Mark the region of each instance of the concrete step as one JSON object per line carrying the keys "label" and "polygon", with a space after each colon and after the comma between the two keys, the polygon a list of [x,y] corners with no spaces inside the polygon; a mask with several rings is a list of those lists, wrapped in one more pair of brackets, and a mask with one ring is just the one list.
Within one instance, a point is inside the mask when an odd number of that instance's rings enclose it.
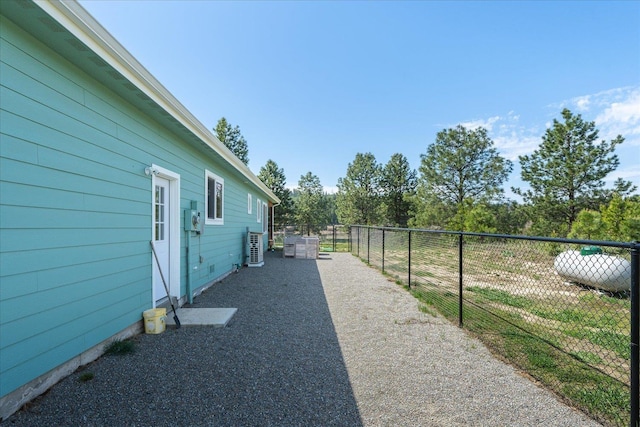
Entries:
{"label": "concrete step", "polygon": [[[176,314],[182,327],[183,326],[202,326],[225,327],[230,321],[237,311],[237,308],[176,308]],[[174,314],[170,307],[167,310],[166,327],[176,327],[174,319]]]}

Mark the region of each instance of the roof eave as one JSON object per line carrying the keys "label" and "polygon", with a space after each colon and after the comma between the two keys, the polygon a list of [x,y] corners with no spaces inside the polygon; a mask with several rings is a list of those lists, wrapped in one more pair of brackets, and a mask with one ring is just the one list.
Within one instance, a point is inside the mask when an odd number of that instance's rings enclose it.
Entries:
{"label": "roof eave", "polygon": [[157,104],[188,130],[205,143],[246,178],[264,192],[276,203],[280,202],[277,196],[239,159],[209,130],[194,116],[140,63],[97,21],[75,0],[33,0],[36,4],[79,40],[92,50],[111,67],[117,71]]}

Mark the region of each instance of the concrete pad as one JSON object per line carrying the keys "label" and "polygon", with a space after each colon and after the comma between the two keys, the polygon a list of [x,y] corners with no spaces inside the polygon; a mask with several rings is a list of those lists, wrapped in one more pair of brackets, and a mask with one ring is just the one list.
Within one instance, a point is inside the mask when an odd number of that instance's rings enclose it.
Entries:
{"label": "concrete pad", "polygon": [[[176,314],[180,322],[181,326],[205,326],[222,327],[226,326],[233,316],[237,311],[237,308],[176,308]],[[166,323],[167,327],[175,327],[174,314],[170,308],[167,312]]]}

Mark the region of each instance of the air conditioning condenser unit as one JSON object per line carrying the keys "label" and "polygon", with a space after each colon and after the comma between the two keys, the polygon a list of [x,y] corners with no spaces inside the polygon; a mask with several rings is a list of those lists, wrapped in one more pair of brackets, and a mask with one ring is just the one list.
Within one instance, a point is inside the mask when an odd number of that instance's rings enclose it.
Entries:
{"label": "air conditioning condenser unit", "polygon": [[247,238],[248,250],[249,258],[248,267],[260,267],[264,265],[263,250],[263,234],[260,232],[249,232]]}

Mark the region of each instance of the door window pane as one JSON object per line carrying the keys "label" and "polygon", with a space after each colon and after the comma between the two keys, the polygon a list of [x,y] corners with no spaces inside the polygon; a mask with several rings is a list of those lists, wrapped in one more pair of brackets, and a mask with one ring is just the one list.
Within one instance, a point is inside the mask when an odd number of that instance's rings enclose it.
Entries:
{"label": "door window pane", "polygon": [[154,233],[154,239],[157,241],[165,239],[165,208],[166,210],[165,201],[165,187],[156,185],[155,190],[155,201],[154,212],[155,216]]}

